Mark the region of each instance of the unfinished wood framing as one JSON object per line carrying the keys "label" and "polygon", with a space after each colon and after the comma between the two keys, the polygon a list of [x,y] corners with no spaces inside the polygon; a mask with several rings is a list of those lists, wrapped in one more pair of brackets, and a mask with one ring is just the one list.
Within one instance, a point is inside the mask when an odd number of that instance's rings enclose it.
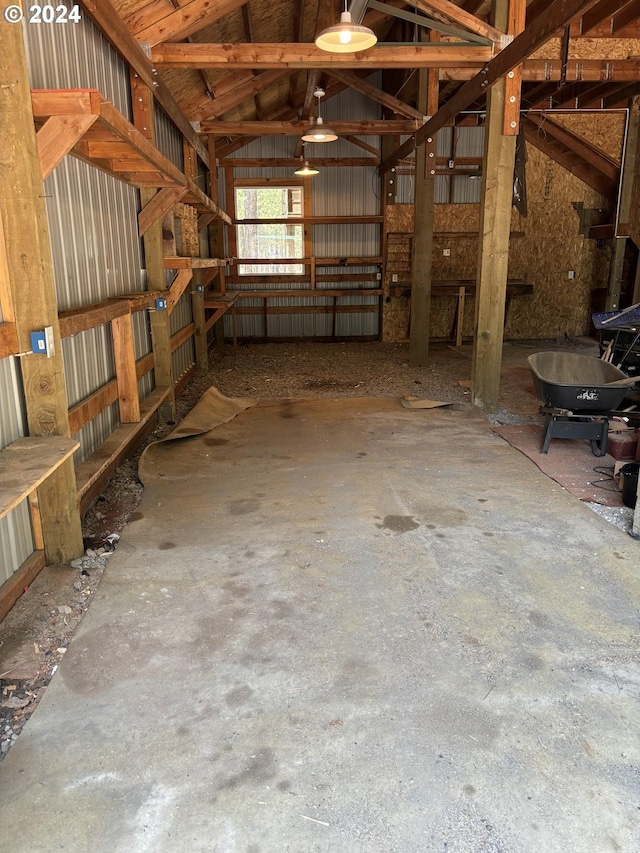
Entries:
{"label": "unfinished wood framing", "polygon": [[[44,191],[38,157],[21,27],[0,26],[0,53],[3,59],[0,75],[0,112],[3,116],[2,167],[0,171],[0,198],[6,256],[4,260],[15,318],[18,343],[21,352],[31,351],[30,331],[52,327],[55,349],[54,356],[27,355],[20,360],[28,427],[31,436],[70,435],[49,235],[44,200]],[[83,552],[83,545],[73,463],[69,456],[41,486],[42,523],[47,561],[57,563],[76,558]]]}
{"label": "unfinished wood framing", "polygon": [[[483,194],[481,204],[480,238],[475,311],[475,326],[472,377],[472,399],[475,405],[490,412],[497,410],[501,370],[509,249],[509,236],[511,221],[512,188],[515,157],[515,137],[502,134],[506,84],[502,78],[490,88],[487,100],[487,123],[485,138]],[[508,22],[508,0],[496,0],[495,10],[496,24],[505,30]]]}

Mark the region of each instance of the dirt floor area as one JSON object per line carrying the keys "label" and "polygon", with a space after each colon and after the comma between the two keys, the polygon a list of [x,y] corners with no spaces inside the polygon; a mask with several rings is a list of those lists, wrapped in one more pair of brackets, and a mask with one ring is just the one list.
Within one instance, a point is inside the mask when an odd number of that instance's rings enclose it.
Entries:
{"label": "dirt floor area", "polygon": [[[197,375],[181,394],[176,405],[176,420],[157,425],[144,446],[165,436],[187,415],[207,388],[215,385],[225,396],[266,398],[415,397],[452,402],[470,401],[471,346],[458,349],[444,345],[434,346],[430,365],[420,369],[409,367],[408,344],[354,343],[301,343],[241,345],[236,352],[228,345],[211,353],[209,372]],[[136,469],[142,448],[119,468],[106,489],[82,521],[86,555],[69,566],[45,569],[0,626],[0,760],[6,755],[41,698],[89,604],[125,524],[134,516],[143,491]],[[522,381],[527,381],[526,355],[551,348],[597,354],[596,342],[583,338],[546,341],[521,341],[505,344],[504,365],[514,365],[502,387],[500,411],[488,418],[495,424],[541,423],[541,419],[527,394],[521,394]],[[622,529],[630,525],[630,510],[591,506]]]}

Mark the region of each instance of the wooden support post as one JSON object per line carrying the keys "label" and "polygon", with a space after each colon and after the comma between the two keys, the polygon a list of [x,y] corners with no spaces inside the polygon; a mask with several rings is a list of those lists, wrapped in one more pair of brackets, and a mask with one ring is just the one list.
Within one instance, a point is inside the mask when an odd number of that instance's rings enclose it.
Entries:
{"label": "wooden support post", "polygon": [[[27,355],[20,360],[29,433],[33,436],[70,435],[55,287],[43,183],[37,149],[22,31],[22,27],[3,24],[0,28],[0,113],[2,124],[2,146],[0,174],[1,215],[6,249],[6,268],[20,351],[31,351],[30,332],[52,326],[56,353],[51,358],[41,355]],[[84,549],[73,459],[70,455],[40,487],[40,505],[44,546],[47,561],[54,564],[63,563],[80,556]]]}
{"label": "wooden support post", "polygon": [[[497,411],[503,341],[510,229],[516,137],[502,135],[505,94],[505,78],[494,83],[487,96],[487,115],[484,152],[485,172],[481,205],[479,258],[477,275],[475,325],[472,370],[472,399],[475,405],[489,412]],[[508,21],[508,0],[495,0],[495,25],[502,30],[506,29]]]}
{"label": "wooden support post", "polygon": [[[416,150],[415,196],[414,209],[414,230],[412,255],[411,322],[410,333],[409,364],[414,367],[424,367],[428,362],[430,326],[432,269],[433,237],[433,212],[435,188],[436,152],[436,135],[426,140],[425,144]],[[418,73],[418,108],[425,115],[434,115],[438,108],[438,69],[421,69]],[[432,30],[431,40],[435,41],[440,37]]]}
{"label": "wooden support post", "polygon": [[[503,135],[508,136],[517,136],[519,132],[520,119],[522,68],[520,64],[506,74],[505,81],[505,92],[503,118]],[[510,0],[506,33],[514,37],[524,31],[526,15],[526,0]]]}
{"label": "wooden support post", "polygon": [[[160,409],[161,415],[166,418],[175,418],[175,406],[174,383],[170,335],[169,314],[165,311],[151,311],[150,317],[156,386],[168,387],[172,389]],[[145,230],[143,241],[148,290],[166,290],[162,226],[161,221],[157,220]],[[132,71],[130,75],[134,125],[152,141],[154,140],[153,97],[148,87],[136,73]],[[156,190],[143,188],[140,190],[143,211],[156,195]]]}
{"label": "wooden support post", "polygon": [[137,379],[132,318],[132,314],[128,313],[115,318],[111,322],[113,341],[120,420],[121,423],[136,423],[140,421],[140,405],[137,384]]}
{"label": "wooden support post", "polygon": [[195,328],[194,338],[196,362],[197,370],[201,372],[207,371],[208,367],[208,358],[207,335],[204,301],[204,292],[197,292],[196,286],[201,283],[202,276],[198,270],[194,274],[194,286],[191,294],[192,298],[192,305]]}
{"label": "wooden support post", "polygon": [[[226,258],[224,238],[224,222],[217,218],[209,226],[209,244],[211,257]],[[218,204],[218,181],[216,153],[214,136],[208,135],[208,149],[210,165],[210,178],[209,195]],[[214,326],[214,333],[217,347],[221,349],[224,345],[224,320],[221,318]],[[220,292],[225,295],[226,289],[225,269],[221,266],[219,273]],[[232,210],[235,211],[232,184],[231,182],[231,194]],[[225,184],[227,195],[229,192],[229,184],[225,177]],[[232,181],[233,171],[230,167],[228,174]],[[225,207],[229,205],[230,199],[228,195],[225,201]]]}
{"label": "wooden support post", "polygon": [[457,311],[456,316],[456,338],[455,343],[456,347],[462,346],[463,340],[463,332],[464,316],[466,293],[466,289],[464,285],[459,287]]}
{"label": "wooden support post", "polygon": [[608,292],[606,304],[606,311],[618,310],[622,284],[623,270],[628,237],[618,237],[617,233],[628,233],[632,202],[634,177],[640,151],[639,133],[640,117],[640,98],[636,98],[628,115],[621,170],[620,188],[617,209],[616,233],[610,267]]}

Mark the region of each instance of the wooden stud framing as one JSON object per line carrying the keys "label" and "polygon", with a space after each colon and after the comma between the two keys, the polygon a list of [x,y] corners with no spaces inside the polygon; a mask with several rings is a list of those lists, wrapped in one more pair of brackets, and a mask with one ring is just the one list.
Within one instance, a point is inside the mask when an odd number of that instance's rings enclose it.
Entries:
{"label": "wooden stud framing", "polygon": [[[187,188],[175,188],[171,187],[162,189],[153,196],[145,205],[138,215],[139,231],[141,238],[153,224],[164,217],[173,207],[187,192]],[[213,219],[213,214],[207,214],[212,216]]]}
{"label": "wooden stud framing", "polygon": [[[169,393],[163,399],[163,405],[166,399],[165,414],[175,417],[174,383],[168,311],[152,311],[150,316],[156,385],[169,389]],[[157,218],[145,231],[143,237],[145,262],[148,289],[162,291],[167,289],[165,275],[162,224]],[[153,114],[153,100],[150,90],[139,76],[133,70],[130,76],[134,125],[140,129],[145,126],[145,133],[152,142],[155,137]],[[156,195],[154,190],[143,188],[141,192],[143,211]]]}
{"label": "wooden stud framing", "polygon": [[[22,28],[0,25],[0,54],[3,58],[0,70],[0,113],[3,117],[2,166],[0,170],[0,197],[9,284],[15,313],[18,342],[21,351],[30,350],[30,331],[52,326],[56,351],[52,358],[31,354],[20,359],[29,432],[31,436],[53,435],[70,436],[53,271],[41,172],[39,163],[23,41]],[[61,564],[84,553],[73,461],[70,457],[41,486],[42,523],[47,561]]]}
{"label": "wooden stud framing", "polygon": [[137,384],[132,316],[129,312],[112,320],[111,325],[113,340],[120,420],[121,423],[137,423],[140,419],[140,405]]}

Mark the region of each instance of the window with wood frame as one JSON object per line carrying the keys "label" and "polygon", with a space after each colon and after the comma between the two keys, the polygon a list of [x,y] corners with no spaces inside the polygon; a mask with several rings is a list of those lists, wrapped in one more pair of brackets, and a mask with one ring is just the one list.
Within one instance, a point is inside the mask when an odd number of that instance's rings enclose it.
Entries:
{"label": "window with wood frame", "polygon": [[[246,224],[237,224],[237,258],[247,262],[238,264],[238,275],[279,275],[286,274],[299,275],[304,273],[304,263],[296,264],[289,261],[304,257],[304,229],[302,221],[297,225],[294,220],[303,218],[304,194],[303,186],[290,185],[260,186],[235,186],[235,208],[237,220],[251,220]],[[274,263],[251,263],[251,260],[260,261],[268,260]]]}

